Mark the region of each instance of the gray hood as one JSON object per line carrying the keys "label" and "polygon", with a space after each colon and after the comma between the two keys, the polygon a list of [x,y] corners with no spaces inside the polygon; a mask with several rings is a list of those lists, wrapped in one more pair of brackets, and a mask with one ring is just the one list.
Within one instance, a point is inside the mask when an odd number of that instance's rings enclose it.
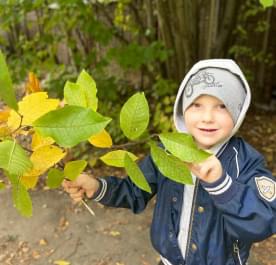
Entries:
{"label": "gray hood", "polygon": [[[244,75],[239,67],[233,60],[227,59],[211,59],[207,60],[203,60],[196,63],[186,75],[183,80],[179,88],[174,106],[174,111],[173,115],[175,127],[176,127],[177,131],[182,132],[187,132],[183,116],[182,107],[183,106],[182,102],[182,98],[183,92],[186,86],[186,85],[193,75],[194,75],[200,70],[208,67],[212,67],[216,68],[225,69],[231,72],[239,77],[246,91],[246,96],[241,110],[235,125],[231,134],[228,139],[225,140],[224,143],[228,141],[230,137],[236,133],[240,127],[245,117],[245,115],[249,107],[251,100],[251,95],[250,88],[246,79]],[[220,146],[223,144],[221,142]]]}

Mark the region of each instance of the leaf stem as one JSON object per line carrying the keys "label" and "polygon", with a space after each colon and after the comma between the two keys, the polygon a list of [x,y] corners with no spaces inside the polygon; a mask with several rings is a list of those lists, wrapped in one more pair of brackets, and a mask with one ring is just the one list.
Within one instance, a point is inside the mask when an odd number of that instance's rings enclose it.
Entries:
{"label": "leaf stem", "polygon": [[110,150],[111,149],[112,150],[116,149],[120,149],[128,147],[133,146],[140,144],[146,143],[147,142],[151,139],[155,137],[158,137],[158,134],[153,134],[149,136],[145,139],[140,141],[131,142],[119,145],[115,145],[111,146]]}
{"label": "leaf stem", "polygon": [[20,124],[19,125],[15,130],[11,132],[11,135],[14,135],[17,131],[21,129],[23,118],[23,117],[19,112],[15,111],[16,113],[20,118]]}

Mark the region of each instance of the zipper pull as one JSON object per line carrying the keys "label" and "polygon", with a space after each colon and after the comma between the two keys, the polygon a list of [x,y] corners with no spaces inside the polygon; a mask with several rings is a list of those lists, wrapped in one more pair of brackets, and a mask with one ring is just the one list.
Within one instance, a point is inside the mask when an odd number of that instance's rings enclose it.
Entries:
{"label": "zipper pull", "polygon": [[242,265],[242,263],[239,251],[238,240],[235,240],[237,241],[233,243],[233,250],[236,255],[238,259],[239,264]]}
{"label": "zipper pull", "polygon": [[234,244],[233,242],[233,247],[234,253],[239,254],[239,248],[237,242],[235,242]]}

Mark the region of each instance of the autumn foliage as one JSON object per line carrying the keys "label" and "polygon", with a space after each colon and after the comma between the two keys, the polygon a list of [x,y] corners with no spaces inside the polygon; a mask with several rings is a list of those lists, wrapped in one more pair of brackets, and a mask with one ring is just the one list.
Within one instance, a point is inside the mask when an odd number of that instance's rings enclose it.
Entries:
{"label": "autumn foliage", "polygon": [[[87,162],[83,160],[71,160],[65,159],[68,150],[82,142],[87,142],[96,147],[109,150],[99,158],[106,165],[125,168],[127,174],[138,187],[150,193],[151,189],[136,162],[138,156],[123,149],[114,148],[112,138],[105,128],[110,123],[111,119],[102,115],[98,112],[98,103],[96,83],[90,75],[83,69],[75,82],[67,81],[64,87],[64,100],[49,98],[47,92],[43,91],[39,81],[33,73],[29,73],[28,80],[23,98],[17,101],[7,66],[3,55],[0,51],[0,95],[5,104],[0,114],[0,166],[11,183],[14,205],[23,216],[32,216],[32,202],[28,191],[37,185],[40,176],[47,175],[46,185],[53,189],[59,187],[64,178],[74,180],[87,166]],[[153,160],[161,173],[174,181],[186,184],[192,182],[191,175],[184,162],[192,162],[201,161],[207,158],[209,154],[197,148],[191,136],[183,133],[161,133],[159,137],[164,147],[160,147],[153,139],[156,135],[147,137],[144,141],[149,144]],[[136,93],[123,105],[120,114],[120,126],[124,135],[131,141],[136,142],[146,131],[150,120],[149,107],[144,93]],[[4,182],[1,182],[1,187],[4,188]]]}

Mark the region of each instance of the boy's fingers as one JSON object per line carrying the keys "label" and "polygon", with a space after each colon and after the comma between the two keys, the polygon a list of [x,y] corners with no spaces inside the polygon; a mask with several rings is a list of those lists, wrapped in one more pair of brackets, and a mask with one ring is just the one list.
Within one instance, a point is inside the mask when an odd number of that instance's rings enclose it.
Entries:
{"label": "boy's fingers", "polygon": [[77,203],[81,202],[83,198],[81,197],[77,197],[75,198],[71,197],[71,198],[73,202],[73,203]]}
{"label": "boy's fingers", "polygon": [[93,194],[94,196],[94,191],[86,191],[86,195],[88,198],[92,198]]}
{"label": "boy's fingers", "polygon": [[76,202],[78,202],[82,200],[84,196],[84,190],[83,189],[79,190],[80,191],[74,193],[70,193],[70,197]]}
{"label": "boy's fingers", "polygon": [[76,187],[81,185],[76,181],[64,180],[63,180],[64,185],[65,185],[72,187]]}
{"label": "boy's fingers", "polygon": [[76,187],[71,187],[73,188],[69,187],[71,188],[67,188],[67,192],[71,194],[75,194],[79,192],[80,190],[80,188]]}
{"label": "boy's fingers", "polygon": [[72,181],[64,180],[63,179],[62,186],[63,188],[67,188],[74,187],[75,186],[73,182]]}
{"label": "boy's fingers", "polygon": [[62,183],[62,187],[64,188],[68,187],[68,181],[67,180],[63,180]]}
{"label": "boy's fingers", "polygon": [[194,173],[199,173],[201,170],[202,166],[200,164],[190,163],[186,163],[186,164],[190,171],[192,171]]}
{"label": "boy's fingers", "polygon": [[70,194],[70,196],[73,200],[77,200],[80,199],[80,201],[83,197],[83,194]]}
{"label": "boy's fingers", "polygon": [[212,172],[212,167],[206,166],[205,167],[201,167],[200,171],[200,175],[206,177]]}
{"label": "boy's fingers", "polygon": [[63,180],[65,181],[62,182],[62,186],[66,192],[70,193],[80,189],[82,187],[79,184],[74,181]]}

